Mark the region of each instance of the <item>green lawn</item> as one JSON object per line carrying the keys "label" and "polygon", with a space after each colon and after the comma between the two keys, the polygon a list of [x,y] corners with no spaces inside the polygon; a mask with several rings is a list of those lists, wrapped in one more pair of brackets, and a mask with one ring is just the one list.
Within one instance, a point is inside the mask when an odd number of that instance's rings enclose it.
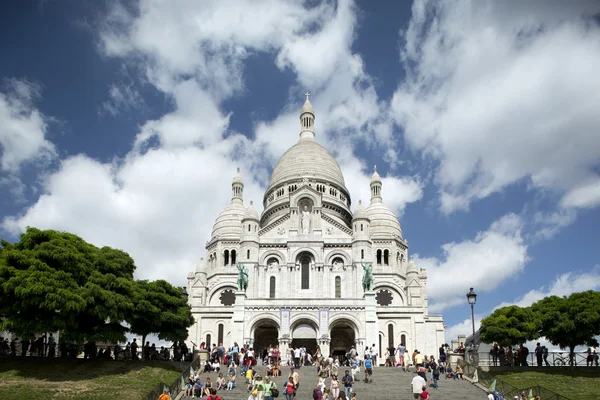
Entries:
{"label": "green lawn", "polygon": [[572,372],[567,369],[553,369],[547,372],[523,371],[516,370],[494,373],[495,376],[518,388],[524,388],[539,385],[551,390],[573,400],[586,400],[599,398],[600,388],[600,368],[595,370],[576,370]]}
{"label": "green lawn", "polygon": [[49,359],[14,359],[2,357],[0,361],[0,399],[9,400],[33,400],[50,399],[95,400],[111,399],[128,400],[138,400],[153,389],[159,382],[172,383],[179,374],[181,366],[165,362],[102,361]]}

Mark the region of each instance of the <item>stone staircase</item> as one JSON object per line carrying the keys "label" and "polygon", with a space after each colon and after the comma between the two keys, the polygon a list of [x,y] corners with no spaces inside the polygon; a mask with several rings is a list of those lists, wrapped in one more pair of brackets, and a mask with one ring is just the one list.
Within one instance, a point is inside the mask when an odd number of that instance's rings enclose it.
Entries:
{"label": "stone staircase", "polygon": [[[353,387],[356,394],[356,400],[414,399],[410,383],[415,374],[413,367],[408,373],[396,367],[379,367],[374,369],[373,382],[369,385],[358,378]],[[438,383],[439,389],[432,388],[433,382],[428,380],[427,384],[432,400],[481,400],[486,399],[486,392],[466,380],[458,380],[446,379],[442,378]],[[299,370],[300,384],[296,400],[312,400],[312,392],[316,385],[317,381],[316,367],[303,367]],[[220,391],[216,394],[226,400],[248,400],[249,393],[247,392],[244,377],[238,376],[237,381],[237,388],[231,391]],[[274,377],[273,380],[281,391],[290,371],[288,367],[282,367],[282,377]],[[202,374],[203,382],[206,376],[210,376],[213,383],[218,374]],[[264,367],[258,366],[257,371],[264,376]],[[341,367],[339,372],[340,382],[345,370]],[[364,379],[364,370],[361,369],[360,379]],[[283,393],[276,400],[285,400]]]}

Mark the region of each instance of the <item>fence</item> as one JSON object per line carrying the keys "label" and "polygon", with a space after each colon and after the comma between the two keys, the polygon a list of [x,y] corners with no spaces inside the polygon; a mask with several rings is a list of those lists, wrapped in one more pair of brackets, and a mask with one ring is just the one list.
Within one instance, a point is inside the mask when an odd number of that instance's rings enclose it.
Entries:
{"label": "fence", "polygon": [[542,400],[570,400],[570,399],[544,387],[540,386],[536,386],[524,388],[518,388],[500,379],[496,378],[488,372],[484,371],[479,367],[474,367],[473,365],[462,360],[458,360],[458,363],[463,370],[464,375],[474,380],[476,372],[477,376],[476,382],[487,389],[495,382],[495,389],[503,395],[506,399],[510,399],[516,396],[520,398],[521,394],[524,393],[528,396],[531,390],[532,396],[539,395]]}
{"label": "fence", "polygon": [[[511,362],[504,357],[494,357],[490,354],[485,352],[478,352],[476,356],[478,360],[478,365],[483,366],[517,366],[521,364],[518,360],[514,360]],[[569,352],[549,352],[546,358],[542,358],[541,366],[554,367],[559,367],[570,366]],[[573,363],[575,367],[589,367],[594,366],[598,367],[598,359],[593,357],[592,356],[592,361],[588,361],[588,352],[575,352],[574,355]],[[521,366],[538,366],[536,355],[532,351],[526,358],[526,363]],[[467,357],[473,358],[470,354],[466,354]]]}
{"label": "fence", "polygon": [[165,393],[165,389],[170,394],[173,399],[184,389],[187,378],[200,368],[200,357],[196,356],[194,359],[170,385],[168,385],[162,382],[155,386],[142,400],[156,400],[160,394]]}

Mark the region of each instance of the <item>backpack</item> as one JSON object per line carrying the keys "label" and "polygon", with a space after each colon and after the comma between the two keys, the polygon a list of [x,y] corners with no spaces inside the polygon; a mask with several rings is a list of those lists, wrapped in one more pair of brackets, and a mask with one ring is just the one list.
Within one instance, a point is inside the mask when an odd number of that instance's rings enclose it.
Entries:
{"label": "backpack", "polygon": [[505,400],[505,399],[501,393],[497,391],[495,391],[492,393],[494,397],[494,400]]}

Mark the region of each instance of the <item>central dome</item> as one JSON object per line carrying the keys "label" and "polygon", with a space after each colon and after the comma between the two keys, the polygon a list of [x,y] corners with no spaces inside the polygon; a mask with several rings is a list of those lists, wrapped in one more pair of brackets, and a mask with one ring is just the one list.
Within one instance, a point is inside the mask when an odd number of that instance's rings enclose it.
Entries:
{"label": "central dome", "polygon": [[283,154],[275,166],[270,180],[269,189],[291,180],[297,180],[303,178],[315,179],[329,182],[342,188],[346,189],[343,175],[337,162],[329,152],[322,146],[313,140],[301,140]]}

